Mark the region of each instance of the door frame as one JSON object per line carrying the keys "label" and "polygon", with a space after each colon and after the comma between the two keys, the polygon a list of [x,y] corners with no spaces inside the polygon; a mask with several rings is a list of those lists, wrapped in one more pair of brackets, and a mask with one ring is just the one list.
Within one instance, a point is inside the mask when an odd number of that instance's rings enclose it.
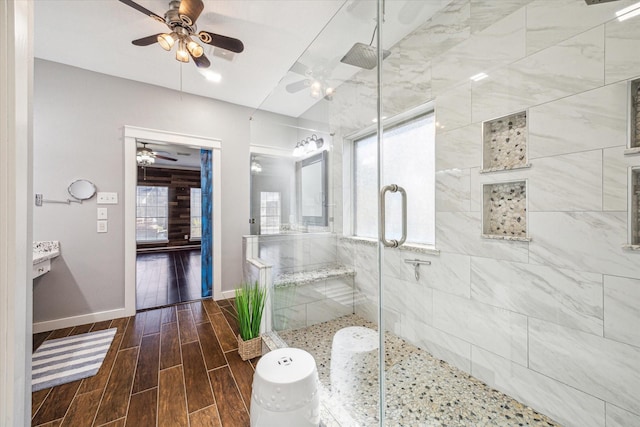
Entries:
{"label": "door frame", "polygon": [[137,168],[136,156],[137,140],[154,141],[212,150],[213,188],[212,237],[213,259],[213,276],[212,296],[214,300],[223,298],[222,290],[221,259],[221,190],[221,140],[208,137],[182,134],[173,132],[124,125],[124,168],[125,240],[125,310],[128,315],[134,315],[136,311],[136,202]]}

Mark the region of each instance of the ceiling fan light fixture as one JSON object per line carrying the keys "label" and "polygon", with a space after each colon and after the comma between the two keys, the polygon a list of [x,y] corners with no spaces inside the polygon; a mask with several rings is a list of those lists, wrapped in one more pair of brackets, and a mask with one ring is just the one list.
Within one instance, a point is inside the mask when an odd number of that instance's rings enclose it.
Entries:
{"label": "ceiling fan light fixture", "polygon": [[173,46],[175,43],[176,38],[176,34],[175,33],[169,34],[166,33],[158,35],[157,40],[159,44],[164,50],[169,51],[170,51]]}
{"label": "ceiling fan light fixture", "polygon": [[189,62],[189,54],[185,46],[184,40],[180,40],[179,43],[179,47],[176,52],[176,59],[180,62],[186,63]]}
{"label": "ceiling fan light fixture", "polygon": [[153,154],[150,150],[146,149],[143,149],[138,151],[136,158],[138,165],[143,166],[147,166],[152,165],[155,161]]}
{"label": "ceiling fan light fixture", "polygon": [[193,57],[198,58],[202,56],[204,52],[204,51],[203,47],[196,42],[194,40],[190,39],[187,44],[187,48]]}

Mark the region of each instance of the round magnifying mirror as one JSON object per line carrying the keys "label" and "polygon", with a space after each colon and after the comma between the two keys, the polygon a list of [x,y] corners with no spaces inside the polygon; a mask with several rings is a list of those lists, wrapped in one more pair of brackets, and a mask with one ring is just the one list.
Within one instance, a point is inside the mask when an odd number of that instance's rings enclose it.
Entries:
{"label": "round magnifying mirror", "polygon": [[81,200],[86,200],[91,198],[95,195],[96,191],[95,185],[91,181],[80,179],[73,182],[69,185],[68,190],[69,194],[76,199]]}

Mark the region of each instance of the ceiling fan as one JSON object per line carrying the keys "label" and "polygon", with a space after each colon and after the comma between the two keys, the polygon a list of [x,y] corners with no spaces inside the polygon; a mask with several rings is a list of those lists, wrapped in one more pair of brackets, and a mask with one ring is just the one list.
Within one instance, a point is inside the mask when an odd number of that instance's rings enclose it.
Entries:
{"label": "ceiling fan", "polygon": [[159,154],[147,148],[146,143],[142,143],[142,147],[137,148],[136,158],[138,165],[143,166],[147,166],[151,165],[155,163],[155,159],[159,159],[171,161],[177,161],[177,159]]}
{"label": "ceiling fan", "polygon": [[118,0],[121,2],[168,26],[171,32],[155,34],[131,41],[135,46],[147,46],[156,43],[169,52],[177,41],[176,61],[189,62],[190,56],[198,68],[206,68],[210,67],[210,62],[204,54],[204,48],[193,39],[198,39],[204,43],[236,53],[241,53],[244,49],[243,42],[238,39],[205,31],[197,31],[196,21],[205,7],[202,0],[173,0],[169,2],[169,8],[164,15],[164,18],[147,9],[131,0]]}

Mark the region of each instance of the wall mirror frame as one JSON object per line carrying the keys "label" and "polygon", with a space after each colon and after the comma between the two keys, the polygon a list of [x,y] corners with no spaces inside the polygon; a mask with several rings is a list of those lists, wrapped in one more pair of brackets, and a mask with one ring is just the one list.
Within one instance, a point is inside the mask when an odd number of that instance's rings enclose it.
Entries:
{"label": "wall mirror frame", "polygon": [[95,195],[96,191],[96,186],[90,181],[83,179],[79,179],[74,181],[70,184],[68,188],[68,192],[74,199],[79,200],[86,200],[90,199]]}
{"label": "wall mirror frame", "polygon": [[326,150],[297,162],[296,163],[296,183],[297,203],[298,221],[301,225],[308,226],[320,226],[324,227],[328,226],[328,205],[327,201],[328,197],[327,190],[328,186],[327,161],[328,156]]}

